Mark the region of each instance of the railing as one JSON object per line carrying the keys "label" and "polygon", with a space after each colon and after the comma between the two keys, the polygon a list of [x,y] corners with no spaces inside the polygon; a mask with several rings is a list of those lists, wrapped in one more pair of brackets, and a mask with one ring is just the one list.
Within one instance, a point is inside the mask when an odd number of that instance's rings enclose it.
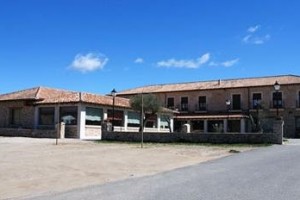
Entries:
{"label": "railing", "polygon": [[199,112],[203,112],[207,111],[207,104],[205,103],[201,103],[199,104],[195,104],[195,111]]}
{"label": "railing", "polygon": [[286,107],[284,105],[284,101],[282,100],[277,100],[279,101],[276,100],[272,100],[274,101],[270,101],[270,107],[271,109],[275,109],[280,108],[278,109],[283,108]]}

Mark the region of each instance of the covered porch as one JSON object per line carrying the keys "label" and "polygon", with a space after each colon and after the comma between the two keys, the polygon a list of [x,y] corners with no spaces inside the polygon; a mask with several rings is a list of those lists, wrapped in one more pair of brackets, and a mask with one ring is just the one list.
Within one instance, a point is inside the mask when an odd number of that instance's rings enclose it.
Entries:
{"label": "covered porch", "polygon": [[174,130],[177,132],[181,132],[183,124],[188,124],[190,127],[190,132],[195,133],[244,133],[249,132],[249,116],[242,114],[220,114],[212,115],[209,114],[205,115],[179,115],[174,117]]}

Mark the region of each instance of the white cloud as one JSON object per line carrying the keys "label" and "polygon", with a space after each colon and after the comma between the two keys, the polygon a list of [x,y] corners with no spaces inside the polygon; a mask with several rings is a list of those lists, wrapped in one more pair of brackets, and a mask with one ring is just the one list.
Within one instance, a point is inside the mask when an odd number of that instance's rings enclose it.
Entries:
{"label": "white cloud", "polygon": [[108,62],[108,58],[105,56],[101,54],[91,53],[87,53],[86,55],[78,54],[75,57],[70,67],[75,70],[77,70],[84,73],[94,71],[99,69],[103,69],[107,62]]}
{"label": "white cloud", "polygon": [[134,63],[139,64],[144,63],[144,59],[139,57],[140,58],[136,58],[134,61]]}
{"label": "white cloud", "polygon": [[239,62],[239,58],[235,58],[237,59],[234,59],[222,62],[215,62],[213,61],[209,63],[209,66],[217,66],[230,67],[238,63]]}
{"label": "white cloud", "polygon": [[260,27],[260,25],[256,25],[256,26],[249,27],[247,30],[248,32],[253,33],[257,31]]}
{"label": "white cloud", "polygon": [[205,53],[207,54],[204,54],[198,58],[196,59],[190,59],[188,60],[184,59],[178,60],[173,58],[171,59],[157,62],[157,64],[159,67],[163,67],[172,68],[170,67],[179,68],[189,68],[194,69],[198,68],[202,65],[208,62],[210,58],[210,54],[209,53]]}
{"label": "white cloud", "polygon": [[263,44],[268,41],[269,41],[271,37],[270,34],[264,34],[264,35],[257,33],[261,28],[261,25],[255,25],[257,26],[252,26],[247,29],[247,35],[242,38],[242,42],[246,44],[250,44],[259,45]]}
{"label": "white cloud", "polygon": [[239,61],[239,59],[237,58],[235,59],[226,61],[221,63],[222,66],[226,67],[230,67],[238,63]]}

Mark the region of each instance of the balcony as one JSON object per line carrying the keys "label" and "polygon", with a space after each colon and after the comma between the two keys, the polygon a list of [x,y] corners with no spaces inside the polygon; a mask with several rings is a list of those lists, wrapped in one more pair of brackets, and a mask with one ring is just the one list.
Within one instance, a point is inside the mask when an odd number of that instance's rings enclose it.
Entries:
{"label": "balcony", "polygon": [[207,112],[207,104],[205,103],[198,103],[200,104],[195,104],[195,113],[203,113]]}
{"label": "balcony", "polygon": [[270,102],[270,109],[278,109],[276,108],[281,109],[285,107],[284,105],[284,101],[282,100],[278,100],[278,102],[277,104],[277,100],[274,100]]}
{"label": "balcony", "polygon": [[183,112],[188,112],[189,110],[188,104],[186,103],[182,103],[180,106],[180,111]]}

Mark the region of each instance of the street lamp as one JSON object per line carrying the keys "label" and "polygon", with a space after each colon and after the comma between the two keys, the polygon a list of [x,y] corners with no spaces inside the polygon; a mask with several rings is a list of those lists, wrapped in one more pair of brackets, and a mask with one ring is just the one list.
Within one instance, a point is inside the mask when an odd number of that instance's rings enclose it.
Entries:
{"label": "street lamp", "polygon": [[113,98],[113,111],[112,115],[113,113],[112,120],[112,131],[114,131],[114,126],[115,122],[114,124],[115,118],[115,101],[116,93],[117,93],[115,89],[114,88],[111,92],[111,94]]}
{"label": "street lamp", "polygon": [[227,109],[228,114],[229,114],[230,106],[231,106],[231,102],[228,98],[225,103],[226,103]]}
{"label": "street lamp", "polygon": [[276,98],[276,115],[278,119],[279,113],[279,96],[280,84],[276,81],[274,85],[274,87]]}
{"label": "street lamp", "polygon": [[226,130],[223,131],[227,132],[228,130],[228,126],[229,114],[231,103],[231,102],[228,98],[225,102],[227,107],[227,121]]}

